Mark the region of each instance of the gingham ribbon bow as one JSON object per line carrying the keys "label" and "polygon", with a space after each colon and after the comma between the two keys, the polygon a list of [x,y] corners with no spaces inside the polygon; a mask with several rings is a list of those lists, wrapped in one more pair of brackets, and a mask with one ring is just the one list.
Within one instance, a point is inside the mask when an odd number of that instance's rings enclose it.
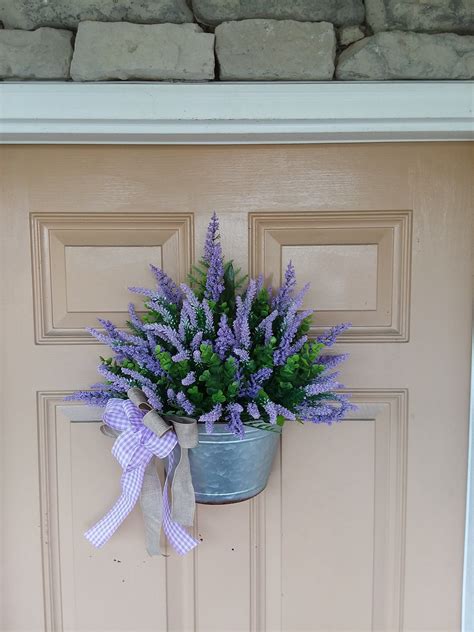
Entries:
{"label": "gingham ribbon bow", "polygon": [[[131,511],[139,498],[144,518],[147,548],[150,555],[160,554],[160,533],[162,524],[169,542],[179,554],[185,554],[199,544],[183,527],[192,525],[194,520],[195,500],[188,459],[188,449],[196,446],[198,442],[197,422],[193,419],[168,415],[162,416],[151,407],[141,389],[133,388],[128,391],[129,400],[113,399],[108,401],[103,417],[105,426],[101,428],[105,434],[117,437],[111,451],[123,469],[121,480],[122,493],[113,507],[104,517],[85,533],[85,537],[97,548],[104,545]],[[167,474],[163,494],[156,467],[155,457],[162,459],[168,457]],[[175,468],[174,449],[179,443],[180,449],[180,458]],[[172,509],[169,502],[168,485],[171,478]]]}

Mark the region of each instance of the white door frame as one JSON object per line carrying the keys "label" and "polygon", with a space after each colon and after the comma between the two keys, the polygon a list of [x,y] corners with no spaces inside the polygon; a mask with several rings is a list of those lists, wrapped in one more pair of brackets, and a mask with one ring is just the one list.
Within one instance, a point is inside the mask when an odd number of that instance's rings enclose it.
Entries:
{"label": "white door frame", "polygon": [[125,82],[93,83],[52,82],[0,82],[0,143],[150,144],[310,143],[463,140],[474,140],[473,112],[474,108],[474,83],[469,81],[411,82],[226,83],[147,83]]}

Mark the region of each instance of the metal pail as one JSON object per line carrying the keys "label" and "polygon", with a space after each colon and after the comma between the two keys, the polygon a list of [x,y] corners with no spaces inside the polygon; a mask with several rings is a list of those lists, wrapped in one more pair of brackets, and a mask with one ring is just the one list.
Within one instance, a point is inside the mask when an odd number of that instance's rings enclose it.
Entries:
{"label": "metal pail", "polygon": [[199,446],[189,450],[189,455],[192,478],[195,491],[196,502],[206,504],[224,504],[242,501],[251,498],[261,492],[266,486],[271,470],[272,464],[281,435],[280,428],[270,431],[246,427],[244,439],[239,439],[227,429],[226,424],[216,423],[211,435],[206,433],[204,424],[198,424],[199,432]]}

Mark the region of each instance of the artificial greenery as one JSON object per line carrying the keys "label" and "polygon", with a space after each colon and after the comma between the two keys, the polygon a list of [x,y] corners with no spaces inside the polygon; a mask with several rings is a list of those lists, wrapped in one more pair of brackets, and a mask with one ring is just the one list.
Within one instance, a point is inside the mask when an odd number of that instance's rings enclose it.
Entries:
{"label": "artificial greenery", "polygon": [[282,425],[286,419],[330,423],[343,417],[350,406],[332,369],[346,356],[323,353],[324,349],[333,345],[338,334],[348,328],[347,324],[336,326],[315,340],[308,337],[314,312],[301,309],[307,286],[297,293],[294,267],[289,263],[282,286],[277,291],[265,286],[262,278],[247,280],[232,264],[223,258],[218,231],[218,220],[215,213],[209,225],[203,256],[190,275],[189,282],[178,287],[163,271],[152,266],[158,289],[130,288],[146,297],[144,314],[138,315],[133,304],[129,306],[128,332],[120,330],[109,321],[101,320],[103,331],[89,330],[98,340],[112,348],[114,357],[102,359],[98,369],[106,382],[92,386],[92,391],[80,391],[72,397],[103,406],[110,398],[125,398],[129,387],[138,386],[144,391],[153,407],[162,413],[190,416],[204,422],[211,433],[214,423],[224,421],[237,436],[243,437],[245,424],[272,430]]}

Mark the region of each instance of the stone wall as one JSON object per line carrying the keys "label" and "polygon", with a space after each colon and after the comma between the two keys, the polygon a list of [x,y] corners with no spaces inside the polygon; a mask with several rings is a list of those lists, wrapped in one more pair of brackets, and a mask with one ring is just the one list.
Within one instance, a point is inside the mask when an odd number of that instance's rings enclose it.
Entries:
{"label": "stone wall", "polygon": [[0,0],[0,79],[97,81],[112,80],[193,81],[286,81],[349,80],[474,79],[474,0],[332,0],[142,0]]}

